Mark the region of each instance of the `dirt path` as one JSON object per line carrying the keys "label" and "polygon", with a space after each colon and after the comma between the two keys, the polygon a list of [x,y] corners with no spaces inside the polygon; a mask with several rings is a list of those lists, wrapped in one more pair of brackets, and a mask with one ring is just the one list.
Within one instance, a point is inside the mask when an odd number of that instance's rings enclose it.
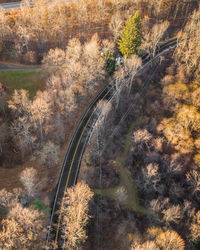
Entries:
{"label": "dirt path", "polygon": [[27,65],[17,64],[4,62],[0,62],[0,70],[27,70],[38,69],[42,69],[47,68],[46,66],[38,65]]}
{"label": "dirt path", "polygon": [[[131,173],[125,164],[129,150],[131,142],[131,138],[133,130],[135,127],[144,122],[143,116],[136,121],[132,123],[126,135],[124,145],[124,150],[121,155],[119,159],[116,159],[115,164],[119,171],[120,180],[119,184],[115,187],[113,188],[103,189],[99,189],[95,190],[96,193],[110,197],[112,199],[118,200],[118,202],[130,209],[141,214],[145,214],[148,212],[139,204],[139,200],[137,194],[137,188],[135,184],[132,176]],[[119,196],[121,196],[120,200]]]}

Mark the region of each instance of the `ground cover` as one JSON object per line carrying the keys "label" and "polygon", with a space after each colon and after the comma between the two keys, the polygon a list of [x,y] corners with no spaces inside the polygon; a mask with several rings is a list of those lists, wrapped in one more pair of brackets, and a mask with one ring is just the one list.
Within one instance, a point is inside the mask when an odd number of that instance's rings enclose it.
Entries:
{"label": "ground cover", "polygon": [[125,137],[124,147],[124,151],[122,153],[120,157],[113,162],[118,170],[119,172],[119,176],[120,180],[118,185],[113,188],[103,189],[96,189],[94,193],[102,195],[116,200],[120,191],[123,192],[123,197],[120,201],[121,205],[125,205],[128,208],[136,212],[138,212],[142,214],[146,214],[148,212],[139,204],[139,200],[137,194],[137,189],[131,174],[129,170],[126,165],[126,161],[130,146],[131,143],[132,133],[135,127],[137,127],[142,124],[146,121],[142,117],[137,120],[131,123],[128,132]]}
{"label": "ground cover", "polygon": [[45,83],[50,74],[49,70],[45,69],[25,69],[23,70],[4,70],[0,71],[0,82],[4,84],[8,89],[8,90],[12,92],[16,89],[25,89],[29,91],[29,94],[31,98],[33,98],[38,90],[43,90],[45,86]]}

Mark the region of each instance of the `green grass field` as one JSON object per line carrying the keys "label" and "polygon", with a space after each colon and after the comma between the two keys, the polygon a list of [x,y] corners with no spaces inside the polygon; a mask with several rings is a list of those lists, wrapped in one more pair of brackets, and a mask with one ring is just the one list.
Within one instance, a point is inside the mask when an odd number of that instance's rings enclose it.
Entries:
{"label": "green grass field", "polygon": [[131,173],[125,164],[126,159],[129,151],[131,140],[132,133],[135,127],[145,123],[146,122],[144,118],[145,117],[139,117],[137,121],[133,122],[130,127],[125,139],[124,150],[121,155],[117,160],[116,165],[119,171],[120,181],[120,182],[117,186],[113,188],[103,189],[97,189],[96,188],[95,193],[99,194],[104,195],[111,198],[112,199],[116,199],[116,193],[118,189],[118,188],[123,187],[126,191],[126,198],[122,201],[120,203],[130,209],[141,214],[146,214],[147,212],[139,203],[138,197],[137,194],[137,189],[132,176],[131,177]]}
{"label": "green grass field", "polygon": [[50,74],[50,71],[49,71],[45,69],[31,69],[29,70],[4,70],[0,71],[0,82],[5,85],[8,89],[11,94],[15,89],[25,89],[29,91],[29,94],[32,99],[38,90],[43,90],[45,86],[46,81]]}

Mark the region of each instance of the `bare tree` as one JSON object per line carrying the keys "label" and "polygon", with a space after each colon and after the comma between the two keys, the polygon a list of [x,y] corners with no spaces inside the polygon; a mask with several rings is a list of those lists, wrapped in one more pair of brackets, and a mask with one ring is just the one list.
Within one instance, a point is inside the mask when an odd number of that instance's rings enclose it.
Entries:
{"label": "bare tree", "polygon": [[153,137],[151,133],[149,133],[147,129],[137,129],[139,130],[134,131],[133,136],[134,141],[136,144],[140,144],[148,146],[151,141],[152,141]]}
{"label": "bare tree", "polygon": [[101,55],[100,50],[99,40],[98,36],[94,35],[89,42],[84,45],[83,50],[82,65],[85,65],[86,67],[84,72],[83,73],[83,78],[84,76],[86,83],[87,81],[86,87],[90,89],[91,90],[93,90],[94,85],[92,87],[92,82],[94,84],[95,80],[100,80],[104,77],[105,73],[104,66],[104,61]]}
{"label": "bare tree", "polygon": [[83,242],[87,239],[85,228],[88,222],[89,218],[88,211],[89,209],[88,204],[92,197],[93,197],[93,193],[87,185],[83,183],[79,183],[73,188],[69,188],[66,195],[63,199],[64,206],[62,208],[63,220],[62,225],[62,229],[64,236],[65,240],[66,240],[63,247],[67,249],[71,249],[76,247],[80,247]]}
{"label": "bare tree", "polygon": [[88,2],[84,0],[81,0],[76,2],[77,8],[77,14],[79,25],[80,37],[81,39],[82,34],[83,26],[88,20],[89,17],[88,12]]}
{"label": "bare tree", "polygon": [[125,58],[124,61],[123,69],[125,76],[128,76],[129,78],[130,90],[132,85],[133,79],[138,69],[142,64],[142,60],[136,55],[134,55],[129,58]]}
{"label": "bare tree", "polygon": [[66,50],[66,63],[71,63],[76,62],[80,60],[80,57],[82,53],[82,47],[80,42],[81,41],[76,38],[73,38],[69,40]]}
{"label": "bare tree", "polygon": [[39,153],[40,155],[40,160],[42,164],[44,164],[50,168],[53,167],[55,167],[58,162],[59,158],[58,156],[59,152],[59,147],[52,142],[51,143],[50,141],[46,143],[40,151]]}
{"label": "bare tree", "polygon": [[183,31],[180,35],[179,40],[178,46],[176,50],[175,56],[175,60],[178,65],[182,65],[184,68],[186,73],[189,77],[194,79],[198,79],[200,75],[200,53],[199,49],[200,45],[199,35],[200,23],[200,7],[199,9],[194,11]]}
{"label": "bare tree", "polygon": [[156,242],[159,247],[163,249],[175,249],[184,250],[185,248],[185,244],[184,240],[180,237],[178,233],[174,231],[169,231],[168,229],[168,231],[161,233],[156,237]]}
{"label": "bare tree", "polygon": [[34,197],[36,191],[35,187],[37,182],[37,173],[36,168],[35,170],[32,166],[31,168],[27,168],[22,171],[20,175],[20,179],[26,190],[28,198],[30,199],[30,198]]}
{"label": "bare tree", "polygon": [[10,127],[11,133],[13,137],[14,143],[15,141],[15,146],[19,149],[21,153],[22,159],[24,159],[24,156],[32,152],[35,142],[35,138],[32,132],[32,125],[30,120],[26,117],[19,117],[19,118],[13,121]]}
{"label": "bare tree", "polygon": [[49,93],[47,91],[43,91],[43,92],[38,91],[36,96],[32,103],[31,108],[31,120],[32,120],[34,124],[36,129],[39,129],[40,138],[41,142],[43,142],[44,136],[45,122],[46,120],[48,124],[48,120],[51,115],[51,102]]}
{"label": "bare tree", "polygon": [[161,249],[156,245],[156,243],[152,241],[146,241],[145,243],[141,244],[133,245],[131,248],[131,250],[157,250]]}
{"label": "bare tree", "polygon": [[16,45],[15,45],[18,50],[18,53],[22,53],[30,51],[29,50],[29,44],[31,36],[31,32],[27,29],[27,27],[22,24],[23,25],[19,25],[18,30],[17,36],[16,39]]}
{"label": "bare tree", "polygon": [[116,12],[111,18],[111,20],[109,24],[109,27],[113,35],[114,39],[114,41],[118,41],[117,40],[119,37],[120,36],[123,23],[123,20],[120,14],[120,12]]}
{"label": "bare tree", "polygon": [[111,103],[107,103],[106,101],[100,101],[97,105],[96,110],[97,115],[98,113],[98,118],[94,125],[93,131],[91,136],[90,137],[90,142],[95,148],[96,146],[98,151],[99,150],[101,151],[105,145],[107,137],[111,132],[112,130],[112,126],[109,126],[108,123],[109,123],[107,117],[108,119],[108,116],[111,111],[112,106]]}
{"label": "bare tree", "polygon": [[15,90],[14,93],[11,98],[8,102],[8,106],[13,112],[17,117],[20,116],[26,116],[30,114],[30,109],[31,101],[29,99],[28,91],[23,89],[19,90]]}
{"label": "bare tree", "polygon": [[162,22],[164,23],[159,24],[155,24],[151,30],[148,33],[144,34],[143,41],[141,48],[149,53],[151,53],[151,49],[152,49],[152,53],[154,57],[155,55],[156,49],[159,42],[162,38],[165,32],[169,26],[169,22],[167,21]]}
{"label": "bare tree", "polygon": [[0,38],[3,42],[3,39],[5,39],[9,37],[11,33],[12,32],[8,22],[8,16],[2,7],[0,9],[0,28],[1,26],[0,34]]}
{"label": "bare tree", "polygon": [[190,189],[191,189],[193,195],[195,195],[195,198],[196,196],[199,201],[200,195],[199,197],[200,193],[200,175],[198,171],[195,170],[191,170],[193,171],[188,172],[186,176],[187,178],[188,184],[190,185]]}
{"label": "bare tree", "polygon": [[42,63],[48,65],[55,66],[59,66],[64,64],[65,62],[65,51],[61,50],[63,49],[56,48],[54,49],[50,49],[46,56],[43,57]]}
{"label": "bare tree", "polygon": [[29,208],[23,208],[20,203],[15,203],[15,204],[8,214],[7,218],[1,221],[1,225],[2,231],[0,231],[0,249],[22,249],[27,250],[31,248],[36,249],[41,248],[42,237],[45,235],[42,233],[43,227],[43,220],[44,216],[37,210],[33,210]]}
{"label": "bare tree", "polygon": [[163,220],[164,218],[164,221],[168,222],[172,222],[178,224],[182,218],[183,214],[182,216],[182,213],[180,205],[178,205],[176,206],[174,205],[172,206],[167,209],[162,211],[162,212],[164,215]]}
{"label": "bare tree", "polygon": [[145,192],[149,193],[150,192],[154,192],[156,191],[162,193],[163,191],[163,187],[160,182],[161,182],[161,176],[159,172],[159,166],[156,164],[148,164],[148,165],[142,168],[141,171],[141,175],[137,176],[136,180],[136,184],[138,187],[139,188]]}
{"label": "bare tree", "polygon": [[10,203],[16,202],[16,199],[14,194],[10,192],[9,192],[5,189],[1,189],[0,192],[0,207],[3,208],[7,208],[12,204]]}
{"label": "bare tree", "polygon": [[113,0],[113,2],[112,0],[113,4],[117,10],[120,9],[124,8],[127,4],[131,2],[130,0]]}

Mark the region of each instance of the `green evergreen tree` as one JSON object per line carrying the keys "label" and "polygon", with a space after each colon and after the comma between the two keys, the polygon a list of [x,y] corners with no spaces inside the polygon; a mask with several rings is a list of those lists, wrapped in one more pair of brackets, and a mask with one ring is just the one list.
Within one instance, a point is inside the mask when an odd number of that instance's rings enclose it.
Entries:
{"label": "green evergreen tree", "polygon": [[142,35],[140,17],[138,11],[137,11],[134,16],[129,17],[122,31],[121,37],[120,38],[118,42],[120,52],[127,57],[128,57],[132,54],[138,54],[138,48],[141,44],[142,40]]}

